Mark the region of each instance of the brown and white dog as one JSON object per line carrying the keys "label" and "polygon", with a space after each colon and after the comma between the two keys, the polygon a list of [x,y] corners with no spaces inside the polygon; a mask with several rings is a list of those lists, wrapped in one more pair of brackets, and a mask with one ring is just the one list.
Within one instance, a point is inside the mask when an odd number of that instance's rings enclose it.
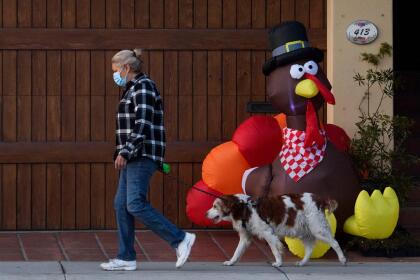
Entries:
{"label": "brown and white dog", "polygon": [[261,198],[254,203],[249,196],[241,194],[231,195],[224,195],[214,201],[212,208],[207,211],[207,217],[217,223],[223,220],[232,222],[233,227],[239,234],[240,240],[233,256],[229,261],[224,262],[224,265],[234,265],[241,257],[251,242],[251,237],[256,236],[267,241],[275,258],[275,262],[271,265],[278,267],[282,265],[282,257],[283,245],[280,239],[286,236],[300,239],[304,243],[305,249],[305,257],[296,264],[302,266],[306,264],[310,257],[316,240],[320,240],[330,245],[336,252],[340,261],[344,266],[346,259],[337,241],[333,238],[329,224],[324,214],[326,209],[332,212],[337,208],[337,202],[334,200],[324,200],[311,193],[304,193],[302,194],[291,194],[274,197],[267,197]]}

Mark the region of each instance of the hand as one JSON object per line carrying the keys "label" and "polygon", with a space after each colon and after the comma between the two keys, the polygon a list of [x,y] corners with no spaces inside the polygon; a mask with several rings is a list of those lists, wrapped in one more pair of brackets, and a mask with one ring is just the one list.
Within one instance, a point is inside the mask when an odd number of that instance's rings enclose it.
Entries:
{"label": "hand", "polygon": [[118,155],[114,163],[116,169],[118,170],[122,169],[126,167],[127,161],[125,158],[120,155]]}

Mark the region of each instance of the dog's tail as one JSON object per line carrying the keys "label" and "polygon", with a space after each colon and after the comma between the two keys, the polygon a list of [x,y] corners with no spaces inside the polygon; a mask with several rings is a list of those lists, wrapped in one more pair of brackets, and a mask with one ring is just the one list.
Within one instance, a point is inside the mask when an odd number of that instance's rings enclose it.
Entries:
{"label": "dog's tail", "polygon": [[338,206],[338,202],[335,200],[331,198],[327,197],[323,197],[313,194],[312,193],[312,198],[319,210],[327,210],[331,213],[335,211],[336,210]]}
{"label": "dog's tail", "polygon": [[326,199],[325,202],[325,206],[323,207],[331,213],[333,212],[337,209],[338,205],[337,201],[333,199]]}
{"label": "dog's tail", "polygon": [[338,202],[335,200],[331,198],[326,198],[320,197],[316,195],[312,195],[312,197],[314,201],[320,210],[327,210],[331,213],[335,211],[335,208],[336,210],[338,206]]}

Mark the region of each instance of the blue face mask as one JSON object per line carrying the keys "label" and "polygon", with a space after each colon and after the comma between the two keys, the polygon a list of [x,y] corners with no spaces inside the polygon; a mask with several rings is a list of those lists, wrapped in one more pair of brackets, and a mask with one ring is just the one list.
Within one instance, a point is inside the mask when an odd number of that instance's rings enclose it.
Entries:
{"label": "blue face mask", "polygon": [[120,72],[121,71],[118,71],[113,73],[113,77],[114,81],[118,86],[123,87],[126,85],[127,81],[126,82],[126,77],[122,78]]}

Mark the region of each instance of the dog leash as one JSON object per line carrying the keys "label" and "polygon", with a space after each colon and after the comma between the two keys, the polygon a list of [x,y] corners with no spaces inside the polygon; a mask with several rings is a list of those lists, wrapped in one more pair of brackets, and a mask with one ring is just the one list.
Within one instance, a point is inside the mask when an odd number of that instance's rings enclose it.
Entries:
{"label": "dog leash", "polygon": [[[170,174],[171,169],[169,164],[165,163],[164,162],[160,171],[167,177],[171,179],[172,181],[176,181],[177,183],[182,185],[186,187],[190,187],[200,192],[208,195],[222,200],[223,201],[228,201],[222,197],[223,196],[213,194],[213,193],[208,192],[186,182],[178,177],[175,176]],[[258,204],[258,200],[256,201],[255,201],[251,199],[244,204],[250,204],[251,206],[255,206]],[[244,202],[239,202],[242,203]]]}
{"label": "dog leash", "polygon": [[164,175],[172,180],[177,182],[177,183],[182,185],[186,187],[190,187],[200,192],[222,200],[224,200],[221,196],[217,195],[214,194],[201,189],[184,181],[178,177],[174,176],[175,175],[170,174],[170,165],[166,163],[163,163],[162,170],[161,170]]}
{"label": "dog leash", "polygon": [[[224,201],[228,201],[222,197],[206,191],[196,187],[193,185],[184,181],[178,177],[175,176],[170,174],[171,169],[169,164],[165,163],[163,163],[163,165],[160,171],[167,177],[171,179],[173,181],[175,181],[186,187],[190,187],[200,192],[216,198],[218,198]],[[258,203],[258,199],[256,200],[249,199],[245,204],[248,204],[255,207]]]}

